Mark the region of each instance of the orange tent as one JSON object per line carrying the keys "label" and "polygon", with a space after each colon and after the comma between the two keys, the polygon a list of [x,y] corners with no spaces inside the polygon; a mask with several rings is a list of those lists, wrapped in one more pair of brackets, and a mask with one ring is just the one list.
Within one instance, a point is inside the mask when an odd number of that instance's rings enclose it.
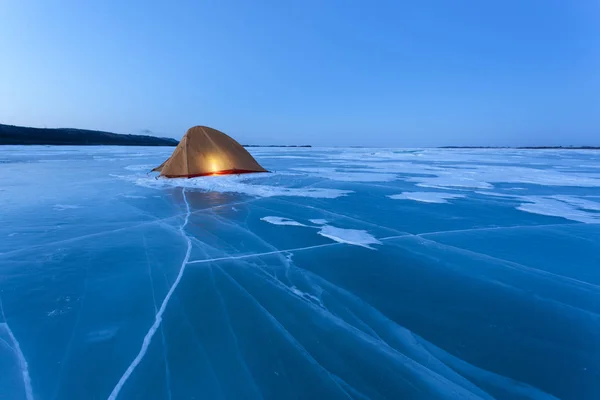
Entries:
{"label": "orange tent", "polygon": [[188,130],[170,157],[159,166],[151,171],[159,171],[160,175],[168,178],[185,177],[189,178],[210,175],[236,174],[258,172],[267,172],[250,154],[247,150],[236,141],[227,135],[217,130],[203,126],[195,126]]}

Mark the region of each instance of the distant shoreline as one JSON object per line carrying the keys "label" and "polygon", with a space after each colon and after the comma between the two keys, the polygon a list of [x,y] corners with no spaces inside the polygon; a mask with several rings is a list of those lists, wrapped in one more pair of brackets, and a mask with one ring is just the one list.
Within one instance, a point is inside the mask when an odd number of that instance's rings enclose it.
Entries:
{"label": "distant shoreline", "polygon": [[[158,137],[147,135],[118,134],[109,132],[68,128],[42,128],[24,127],[0,124],[0,145],[41,145],[64,146],[99,146],[106,145],[129,146],[177,146],[179,141],[172,138]],[[309,145],[254,145],[250,144],[243,147],[295,147],[309,148],[313,146]]]}
{"label": "distant shoreline", "polygon": [[87,146],[108,145],[131,146],[177,146],[178,141],[171,138],[164,138],[147,135],[117,134],[108,132],[100,131],[66,128],[40,128],[24,127],[0,124],[0,145],[57,145],[61,146],[70,145],[83,145]]}

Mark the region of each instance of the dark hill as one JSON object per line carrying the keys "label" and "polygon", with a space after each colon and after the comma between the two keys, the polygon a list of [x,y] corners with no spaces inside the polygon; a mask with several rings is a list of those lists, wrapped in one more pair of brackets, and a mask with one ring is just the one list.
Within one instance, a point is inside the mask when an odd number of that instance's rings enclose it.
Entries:
{"label": "dark hill", "polygon": [[134,146],[176,146],[178,141],[171,138],[162,138],[153,136],[145,135],[117,134],[108,132],[67,128],[54,128],[56,129],[24,127],[0,124],[0,145],[111,145]]}

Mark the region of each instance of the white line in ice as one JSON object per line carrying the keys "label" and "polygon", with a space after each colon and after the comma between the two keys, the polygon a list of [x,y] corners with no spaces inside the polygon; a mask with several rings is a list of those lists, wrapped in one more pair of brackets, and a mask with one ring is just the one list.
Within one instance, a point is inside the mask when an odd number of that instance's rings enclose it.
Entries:
{"label": "white line in ice", "polygon": [[[154,285],[154,281],[152,275],[151,265],[148,253],[148,249],[145,235],[143,235],[144,252],[145,252],[147,267],[148,265],[148,271],[151,289],[154,308],[155,313],[158,313],[158,308],[156,298]],[[165,378],[167,389],[168,399],[171,400],[172,396],[171,395],[170,385],[169,368],[168,361],[166,353],[166,343],[164,331],[163,327],[161,325],[161,333],[163,348],[163,354],[165,365]]]}
{"label": "white line in ice", "polygon": [[[319,248],[341,245],[345,243],[338,242],[333,243],[329,243],[311,246],[287,249],[260,253],[256,253],[237,256],[231,256],[206,259],[189,261],[188,264],[198,264],[216,262],[230,260],[235,260],[258,257],[269,255],[304,251]],[[400,235],[385,237],[377,240],[383,241],[405,237],[412,237],[417,236],[412,234],[404,234]]]}
{"label": "white line in ice", "polygon": [[329,243],[325,244],[311,246],[296,248],[259,253],[256,253],[238,256],[233,256],[223,257],[208,259],[189,261],[188,264],[195,264],[215,262],[227,260],[235,260],[249,258],[259,257],[269,255],[291,252],[295,252],[313,249],[338,245],[343,243]]}
{"label": "white line in ice", "polygon": [[0,326],[4,326],[10,338],[13,343],[13,350],[19,362],[22,375],[26,398],[28,400],[34,400],[31,382],[27,362],[22,351],[19,343],[15,337],[6,320],[1,299],[0,300],[0,310],[2,317],[5,322],[0,324]]}
{"label": "white line in ice", "polygon": [[[103,231],[65,239],[53,242],[26,247],[5,252],[0,252],[0,256],[11,256],[23,252],[46,247],[56,247],[56,246],[73,242],[119,232],[159,223],[178,218],[185,214],[178,214],[168,217],[144,221],[137,224],[122,227],[111,230]],[[244,201],[219,205],[205,208],[194,211],[192,214],[205,211],[217,209],[224,207],[247,204],[259,199],[252,199]],[[189,218],[189,214],[185,216]]]}
{"label": "white line in ice", "polygon": [[529,225],[503,226],[494,227],[474,228],[451,230],[431,232],[426,232],[414,235],[417,236],[423,236],[441,234],[459,233],[476,232],[488,231],[505,230],[515,229],[538,228],[561,227],[567,226],[580,225],[586,225],[583,223],[565,223],[561,224],[551,224]]}
{"label": "white line in ice", "polygon": [[179,229],[180,233],[185,239],[187,243],[187,247],[186,254],[180,268],[179,274],[165,297],[155,317],[155,321],[145,336],[140,350],[115,387],[108,398],[110,400],[115,400],[119,394],[120,391],[137,366],[139,365],[147,351],[152,339],[160,325],[162,321],[162,318],[171,297],[180,282],[188,262],[191,252],[191,240],[185,233],[185,228],[188,223],[190,215],[190,207],[185,194],[185,188],[183,188],[183,198],[185,202],[187,211],[184,222]]}

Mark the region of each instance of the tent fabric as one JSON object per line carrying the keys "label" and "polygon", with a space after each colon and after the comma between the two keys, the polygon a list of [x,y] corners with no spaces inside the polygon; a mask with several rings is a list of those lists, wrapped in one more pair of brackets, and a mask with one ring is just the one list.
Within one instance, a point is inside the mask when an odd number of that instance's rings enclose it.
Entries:
{"label": "tent fabric", "polygon": [[169,178],[184,177],[190,178],[200,176],[213,175],[236,174],[258,172],[268,172],[250,154],[247,150],[236,141],[227,135],[215,129],[203,126],[196,126],[189,129],[183,137],[171,156],[159,166],[151,171],[159,171],[161,176]]}

